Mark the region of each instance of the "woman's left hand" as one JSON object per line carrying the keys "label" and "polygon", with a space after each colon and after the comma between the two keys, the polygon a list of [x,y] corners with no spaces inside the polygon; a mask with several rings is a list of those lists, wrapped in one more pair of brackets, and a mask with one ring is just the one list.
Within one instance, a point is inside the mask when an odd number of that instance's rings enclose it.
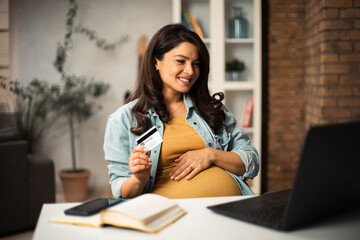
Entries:
{"label": "woman's left hand", "polygon": [[189,180],[193,178],[195,176],[200,172],[210,167],[212,163],[210,159],[210,152],[208,148],[204,148],[204,149],[189,151],[183,154],[177,159],[174,161],[177,163],[176,165],[170,174],[170,178],[174,180],[180,180],[186,176],[186,179]]}

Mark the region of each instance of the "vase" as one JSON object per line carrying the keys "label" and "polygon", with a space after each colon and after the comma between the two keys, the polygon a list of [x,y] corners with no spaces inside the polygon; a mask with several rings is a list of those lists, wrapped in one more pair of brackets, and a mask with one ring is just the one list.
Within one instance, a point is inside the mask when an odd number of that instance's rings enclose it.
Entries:
{"label": "vase", "polygon": [[229,81],[240,81],[245,80],[243,75],[243,71],[227,71],[226,74],[226,80]]}
{"label": "vase", "polygon": [[244,18],[242,14],[242,8],[240,7],[234,7],[233,10],[234,17],[229,19],[229,38],[247,38],[248,36],[248,23],[247,19]]}

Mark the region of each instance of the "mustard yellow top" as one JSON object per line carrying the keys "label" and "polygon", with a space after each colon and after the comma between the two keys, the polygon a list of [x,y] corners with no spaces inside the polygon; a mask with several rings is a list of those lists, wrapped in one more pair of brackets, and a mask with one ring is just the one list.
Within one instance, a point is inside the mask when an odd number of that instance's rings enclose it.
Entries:
{"label": "mustard yellow top", "polygon": [[158,165],[156,179],[153,191],[155,193],[170,198],[184,198],[207,197],[224,196],[241,195],[240,189],[233,178],[224,170],[216,166],[212,166],[198,174],[189,181],[185,177],[179,181],[171,180],[169,174],[176,164],[174,160],[187,151],[201,149],[206,147],[203,141],[197,132],[185,121],[185,116],[181,116],[170,120],[168,124],[164,123],[164,129],[163,140],[160,157]]}

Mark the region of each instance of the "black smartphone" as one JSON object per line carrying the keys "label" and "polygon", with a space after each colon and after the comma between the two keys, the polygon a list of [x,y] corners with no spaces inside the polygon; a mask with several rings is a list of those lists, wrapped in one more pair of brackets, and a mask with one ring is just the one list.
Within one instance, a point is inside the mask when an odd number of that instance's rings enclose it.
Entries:
{"label": "black smartphone", "polygon": [[66,210],[63,212],[67,215],[85,216],[89,216],[97,213],[104,209],[122,202],[126,200],[122,199],[108,198],[97,198],[99,199],[92,200],[88,202],[86,202]]}

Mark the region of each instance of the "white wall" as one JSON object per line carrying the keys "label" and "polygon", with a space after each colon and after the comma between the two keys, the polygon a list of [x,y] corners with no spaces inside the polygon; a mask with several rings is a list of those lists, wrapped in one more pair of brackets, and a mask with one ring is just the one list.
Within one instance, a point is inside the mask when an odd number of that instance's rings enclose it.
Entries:
{"label": "white wall", "polygon": [[[77,138],[77,148],[78,166],[88,168],[92,173],[89,186],[94,189],[107,187],[108,180],[107,169],[107,163],[104,159],[103,146],[104,131],[108,115],[122,105],[125,91],[133,88],[136,79],[137,63],[137,45],[141,35],[146,34],[149,38],[162,26],[171,22],[171,1],[167,0],[78,0],[79,9],[76,21],[93,29],[101,36],[109,40],[110,42],[125,34],[129,34],[129,40],[112,52],[105,52],[99,49],[84,37],[76,35],[74,40],[74,49],[69,56],[66,66],[67,72],[92,77],[110,83],[111,88],[107,95],[99,99],[104,108],[91,119],[81,126]],[[16,75],[21,82],[28,82],[35,77],[53,82],[59,81],[59,76],[53,66],[57,41],[62,41],[65,28],[66,15],[69,5],[67,0],[17,0],[17,44],[17,55],[18,63]],[[56,172],[63,168],[67,168],[71,166],[69,135],[66,132],[62,134],[53,134],[44,142],[42,151],[54,160]],[[56,175],[57,188],[60,181]]]}

